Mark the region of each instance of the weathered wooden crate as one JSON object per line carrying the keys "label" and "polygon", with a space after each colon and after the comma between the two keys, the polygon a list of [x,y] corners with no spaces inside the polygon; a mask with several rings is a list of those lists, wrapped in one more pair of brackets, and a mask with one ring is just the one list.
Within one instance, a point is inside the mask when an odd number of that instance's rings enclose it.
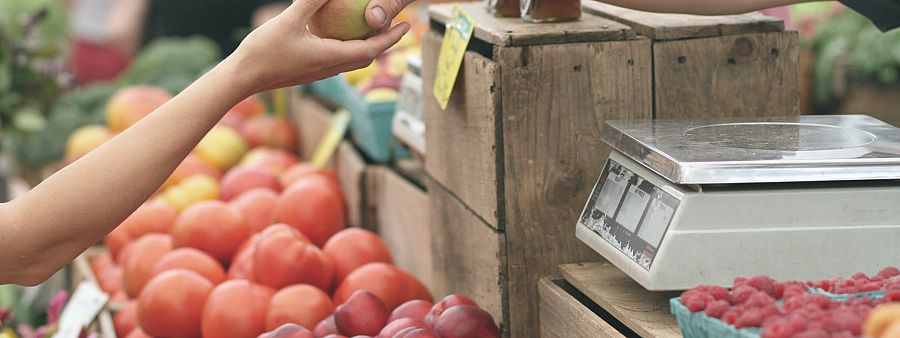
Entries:
{"label": "weathered wooden crate", "polygon": [[[430,288],[434,289],[433,267],[431,245],[431,224],[429,218],[429,197],[424,187],[408,179],[390,167],[378,167],[370,177],[373,181],[369,185],[372,189],[369,198],[375,205],[373,227],[385,242],[392,254],[395,265],[413,274]],[[435,294],[439,297],[444,295]]]}
{"label": "weathered wooden crate", "polygon": [[654,118],[761,116],[787,116],[800,114],[800,91],[799,43],[797,33],[785,31],[783,21],[757,13],[726,16],[703,16],[650,13],[631,10],[594,1],[583,1],[585,12],[608,18],[627,25],[639,34],[652,39]]}
{"label": "weathered wooden crate", "polygon": [[[436,284],[485,297],[486,303],[500,302],[505,335],[528,338],[538,330],[538,280],[555,272],[559,264],[597,260],[599,256],[574,237],[573,225],[610,150],[601,140],[600,129],[606,119],[789,115],[798,114],[797,36],[783,30],[779,22],[758,15],[707,17],[691,26],[684,24],[696,17],[664,16],[649,21],[627,20],[614,14],[594,15],[603,9],[588,9],[579,22],[551,24],[527,24],[517,19],[495,18],[485,12],[481,4],[462,4],[462,9],[472,16],[476,27],[447,109],[441,110],[432,94],[424,97],[428,175],[434,180],[430,192]],[[434,5],[429,9],[433,28],[426,34],[423,49],[423,81],[425,94],[432,91],[443,30],[453,5]]]}

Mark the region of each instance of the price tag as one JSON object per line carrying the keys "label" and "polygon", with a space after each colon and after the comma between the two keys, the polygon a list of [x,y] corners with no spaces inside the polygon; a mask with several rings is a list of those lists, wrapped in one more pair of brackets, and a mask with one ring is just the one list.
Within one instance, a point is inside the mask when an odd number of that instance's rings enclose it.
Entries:
{"label": "price tag", "polygon": [[84,282],[79,285],[61,314],[59,325],[59,330],[54,334],[53,338],[78,338],[83,328],[89,325],[104,307],[109,300],[109,296],[102,291],[93,283],[88,282]]}
{"label": "price tag", "polygon": [[438,59],[437,70],[433,92],[434,95],[442,109],[446,109],[452,91],[461,65],[466,48],[472,36],[474,29],[474,23],[470,17],[461,9],[459,5],[455,5],[451,19],[447,24],[443,40]]}
{"label": "price tag", "polygon": [[344,109],[340,109],[333,116],[330,128],[323,137],[314,153],[312,160],[313,165],[319,168],[325,167],[343,138],[350,121],[350,115],[348,111]]}

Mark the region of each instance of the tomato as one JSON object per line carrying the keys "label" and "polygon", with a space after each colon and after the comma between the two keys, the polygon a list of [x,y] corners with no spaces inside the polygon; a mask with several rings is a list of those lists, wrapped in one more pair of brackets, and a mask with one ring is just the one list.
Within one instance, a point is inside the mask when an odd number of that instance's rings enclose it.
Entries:
{"label": "tomato", "polygon": [[334,306],[329,296],[318,288],[314,286],[305,284],[300,284],[287,287],[277,292],[270,301],[266,322],[266,329],[270,331],[274,330],[283,324],[290,323],[298,324],[310,330],[314,329],[317,323],[326,318],[334,311]]}
{"label": "tomato", "polygon": [[203,201],[187,207],[178,218],[172,231],[173,243],[176,247],[192,247],[203,251],[211,255],[220,261],[226,264],[231,260],[238,247],[250,236],[249,228],[240,213],[223,202],[219,201]]}
{"label": "tomato", "polygon": [[333,298],[336,304],[342,304],[354,292],[358,290],[366,290],[378,296],[391,310],[408,301],[416,299],[432,301],[430,293],[423,284],[410,274],[392,265],[384,263],[369,263],[351,272],[338,286]]}
{"label": "tomato", "polygon": [[201,331],[200,321],[202,317],[203,307],[214,286],[210,281],[195,272],[182,269],[178,269],[164,272],[152,279],[141,293],[138,302],[138,320],[143,331],[150,335],[157,337],[200,337]]}
{"label": "tomato", "polygon": [[286,188],[280,197],[276,207],[276,219],[297,228],[317,246],[322,246],[333,235],[345,227],[345,211],[342,196],[329,186],[328,180],[321,179],[303,179]]}
{"label": "tomato", "polygon": [[186,269],[197,273],[208,280],[215,286],[225,280],[225,272],[220,263],[211,256],[199,250],[191,248],[178,248],[165,255],[155,266],[155,274],[157,275],[167,271],[178,269]]}
{"label": "tomato", "polygon": [[253,254],[254,276],[257,282],[276,288],[280,288],[295,284],[310,284],[325,290],[332,285],[334,274],[334,267],[330,260],[315,246],[310,243],[298,232],[283,225],[276,225],[263,231]]}
{"label": "tomato", "polygon": [[278,194],[271,190],[262,188],[258,188],[246,192],[242,194],[230,201],[230,205],[241,213],[244,219],[247,223],[252,233],[256,233],[267,227],[275,222],[275,209],[278,199]]}
{"label": "tomato", "polygon": [[246,192],[258,188],[272,190],[270,191],[280,192],[282,188],[277,176],[267,170],[248,167],[239,166],[233,168],[226,173],[221,182],[220,199],[225,201],[229,201]]}
{"label": "tomato", "polygon": [[144,235],[150,233],[160,233],[169,234],[177,216],[175,209],[163,203],[149,202],[140,207],[119,225],[127,230],[131,238],[139,238]]}
{"label": "tomato", "polygon": [[292,165],[280,175],[279,179],[283,187],[287,187],[306,177],[318,175],[329,180],[334,185],[330,185],[337,191],[341,191],[339,183],[339,179],[335,170],[330,168],[320,168],[310,163],[306,162]]}
{"label": "tomato", "polygon": [[128,301],[114,314],[113,321],[117,337],[124,337],[137,327],[137,301]]}
{"label": "tomato", "polygon": [[104,243],[108,250],[117,263],[122,264],[124,262],[118,258],[122,249],[130,243],[131,237],[127,228],[120,226],[118,226],[105,236]]}
{"label": "tomato", "polygon": [[203,310],[202,325],[203,338],[254,338],[265,332],[265,323],[268,306],[276,291],[271,288],[245,280],[229,280],[216,287],[209,296]]}
{"label": "tomato", "polygon": [[339,282],[355,269],[368,263],[379,262],[393,264],[389,249],[387,247],[380,237],[370,231],[358,228],[348,228],[339,232],[329,239],[323,248],[323,252],[331,259],[335,266],[336,280]]}
{"label": "tomato", "polygon": [[136,298],[143,288],[153,275],[156,265],[166,254],[172,250],[172,241],[170,235],[158,234],[154,233],[145,235],[131,244],[128,253],[129,253],[123,265],[123,287],[127,295],[131,298]]}

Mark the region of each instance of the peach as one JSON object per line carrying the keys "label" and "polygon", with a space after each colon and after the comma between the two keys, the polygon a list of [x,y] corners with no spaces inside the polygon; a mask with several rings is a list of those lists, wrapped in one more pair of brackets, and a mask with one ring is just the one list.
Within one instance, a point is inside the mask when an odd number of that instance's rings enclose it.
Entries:
{"label": "peach", "polygon": [[421,320],[424,324],[425,317],[430,311],[433,305],[432,303],[424,300],[411,300],[401,305],[394,310],[388,320],[389,323],[399,319],[405,318],[409,318]]}
{"label": "peach", "polygon": [[275,209],[278,199],[278,194],[270,189],[262,188],[256,188],[241,194],[228,203],[240,212],[250,229],[251,233],[256,233],[261,231],[275,222]]}
{"label": "peach", "polygon": [[389,315],[388,308],[376,294],[361,290],[355,292],[349,297],[345,303],[338,306],[335,311],[334,318],[336,327],[341,334],[348,336],[365,335],[374,336],[378,334],[385,325]]}
{"label": "peach", "polygon": [[442,338],[457,338],[480,337],[488,338],[501,336],[499,330],[490,314],[486,311],[475,306],[467,305],[460,305],[451,307],[441,314],[434,327],[434,331]]}
{"label": "peach", "polygon": [[223,126],[215,126],[210,131],[198,144],[194,151],[200,159],[222,171],[226,170],[237,164],[248,150],[248,146],[241,136],[234,129]]}
{"label": "peach", "polygon": [[299,159],[293,154],[285,150],[263,147],[258,147],[248,152],[242,159],[240,163],[241,166],[265,169],[274,174],[279,176],[292,166],[299,163]]}
{"label": "peach", "polygon": [[196,154],[189,154],[179,165],[164,183],[162,187],[163,190],[174,185],[175,185],[188,178],[197,175],[205,175],[217,180],[221,179],[222,173],[216,167],[203,161]]}
{"label": "peach", "polygon": [[466,305],[471,306],[478,306],[475,302],[466,296],[458,294],[452,294],[447,296],[433,306],[425,317],[424,321],[429,327],[433,327],[442,313],[453,307]]}
{"label": "peach", "polygon": [[226,202],[250,190],[258,188],[268,189],[277,192],[281,192],[281,185],[277,176],[265,170],[261,169],[245,167],[235,167],[226,173],[220,184],[220,198]]}
{"label": "peach", "polygon": [[119,132],[124,130],[137,122],[144,117],[148,115],[172,98],[171,94],[161,88],[150,86],[132,86],[122,88],[111,97],[106,106],[106,117],[108,128],[114,132]]}
{"label": "peach", "polygon": [[325,3],[313,16],[308,23],[309,30],[318,37],[331,39],[344,40],[352,40],[361,39],[366,37],[373,33],[373,29],[367,23],[364,12],[368,4],[369,0],[333,0]]}
{"label": "peach", "polygon": [[87,154],[115,136],[110,130],[103,126],[97,125],[90,125],[82,127],[73,132],[67,141],[65,151],[65,162],[70,163]]}

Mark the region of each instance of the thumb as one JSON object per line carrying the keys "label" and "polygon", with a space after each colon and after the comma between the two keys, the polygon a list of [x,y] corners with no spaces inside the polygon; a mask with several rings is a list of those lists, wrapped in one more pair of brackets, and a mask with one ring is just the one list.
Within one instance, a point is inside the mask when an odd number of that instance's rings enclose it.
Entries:
{"label": "thumb", "polygon": [[370,0],[365,15],[366,20],[370,27],[377,29],[383,28],[390,24],[394,17],[400,13],[404,8],[415,0]]}

